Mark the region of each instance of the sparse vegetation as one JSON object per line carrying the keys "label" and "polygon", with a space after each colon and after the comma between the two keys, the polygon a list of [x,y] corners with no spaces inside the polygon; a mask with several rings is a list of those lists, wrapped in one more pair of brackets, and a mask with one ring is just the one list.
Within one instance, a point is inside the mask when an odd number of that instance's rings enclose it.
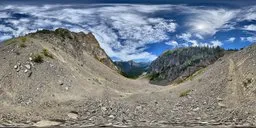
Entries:
{"label": "sparse vegetation", "polygon": [[44,29],[42,30],[38,30],[37,33],[48,34],[52,32],[52,31]]}
{"label": "sparse vegetation", "polygon": [[27,45],[23,42],[22,42],[18,45],[22,48],[25,48],[26,46]]}
{"label": "sparse vegetation", "polygon": [[17,55],[20,55],[20,52],[19,51],[15,51],[16,56]]}
{"label": "sparse vegetation", "polygon": [[[185,48],[179,48],[172,50],[170,50],[165,52],[159,57],[154,61],[152,63],[149,68],[149,74],[154,77],[151,78],[151,82],[157,82],[166,81],[166,83],[174,82],[179,83],[183,82],[184,80],[191,79],[191,80],[199,73],[194,73],[203,68],[204,68],[210,64],[214,63],[219,58],[223,56],[225,52],[225,50],[220,47],[187,47]],[[173,81],[182,76],[183,77],[181,80]],[[161,74],[159,75],[156,74]]]}
{"label": "sparse vegetation", "polygon": [[185,80],[186,79],[179,78],[175,80],[174,83],[179,84],[183,83]]}
{"label": "sparse vegetation", "polygon": [[148,74],[147,77],[149,80],[154,80],[159,79],[159,75],[161,74],[157,73],[155,74]]}
{"label": "sparse vegetation", "polygon": [[63,39],[65,39],[67,37],[70,39],[72,39],[72,37],[69,31],[68,30],[59,28],[60,29],[56,29],[55,32],[55,34],[59,36]]}
{"label": "sparse vegetation", "polygon": [[32,61],[33,61],[37,63],[42,63],[43,61],[43,56],[39,54],[36,54],[32,56]]}
{"label": "sparse vegetation", "polygon": [[183,92],[181,92],[179,96],[182,97],[188,96],[189,94],[192,90],[187,90]]}
{"label": "sparse vegetation", "polygon": [[6,40],[4,43],[5,45],[9,45],[15,43],[15,40],[13,39],[8,39],[10,40]]}
{"label": "sparse vegetation", "polygon": [[192,75],[187,78],[187,79],[192,81],[194,78],[204,72],[204,68],[201,69],[197,71]]}
{"label": "sparse vegetation", "polygon": [[252,82],[252,78],[247,78],[247,79],[243,81],[243,86],[247,88],[249,84],[253,83]]}
{"label": "sparse vegetation", "polygon": [[184,82],[185,81],[190,80],[191,81],[197,76],[204,72],[204,68],[203,68],[199,70],[194,73],[188,77],[186,78],[177,78],[174,82],[174,83],[179,84]]}
{"label": "sparse vegetation", "polygon": [[167,55],[171,54],[175,52],[175,50],[168,50],[164,52],[163,55]]}
{"label": "sparse vegetation", "polygon": [[[147,69],[149,65],[149,63],[142,62],[126,61],[117,61],[113,63],[119,68],[120,72],[120,74],[128,78],[132,79],[136,79],[140,77],[144,72],[147,72]],[[149,75],[147,75],[146,78],[151,79],[148,77],[153,77]]]}
{"label": "sparse vegetation", "polygon": [[43,49],[42,54],[43,52],[44,56],[51,58],[53,58],[53,56],[49,51],[48,49]]}
{"label": "sparse vegetation", "polygon": [[27,40],[27,38],[25,37],[20,37],[20,39],[24,44]]}
{"label": "sparse vegetation", "polygon": [[239,49],[227,49],[227,51],[239,51]]}

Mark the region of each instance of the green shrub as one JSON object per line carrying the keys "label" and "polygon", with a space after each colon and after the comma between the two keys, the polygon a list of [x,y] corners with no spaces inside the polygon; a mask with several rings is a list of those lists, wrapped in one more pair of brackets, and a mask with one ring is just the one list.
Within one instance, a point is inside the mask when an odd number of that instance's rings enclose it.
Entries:
{"label": "green shrub", "polygon": [[39,54],[36,54],[32,56],[32,61],[33,61],[37,63],[42,63],[43,61],[43,56]]}
{"label": "green shrub", "polygon": [[152,74],[148,74],[146,78],[150,79],[151,80],[158,80],[159,79],[160,81],[159,75],[161,74],[157,73],[150,73]]}
{"label": "green shrub", "polygon": [[22,48],[25,48],[26,46],[27,45],[23,42],[18,45]]}
{"label": "green shrub", "polygon": [[181,78],[177,78],[174,82],[177,84],[180,84],[184,82],[185,80]]}
{"label": "green shrub", "polygon": [[49,49],[43,49],[42,54],[43,52],[44,56],[51,58],[53,58],[53,55],[47,50]]}
{"label": "green shrub", "polygon": [[188,96],[191,91],[192,90],[187,90],[185,91],[180,93],[180,97]]}
{"label": "green shrub", "polygon": [[191,81],[197,76],[203,73],[204,72],[204,68],[203,68],[199,70],[194,73],[187,78],[187,79]]}
{"label": "green shrub", "polygon": [[52,31],[44,29],[42,30],[38,30],[37,33],[48,34],[50,34]]}
{"label": "green shrub", "polygon": [[20,39],[23,43],[27,41],[27,38],[25,37],[20,37]]}

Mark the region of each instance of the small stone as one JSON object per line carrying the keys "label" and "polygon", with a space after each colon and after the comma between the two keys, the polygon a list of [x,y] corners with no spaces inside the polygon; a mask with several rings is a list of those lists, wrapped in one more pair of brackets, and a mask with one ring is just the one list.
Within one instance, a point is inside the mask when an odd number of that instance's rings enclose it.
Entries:
{"label": "small stone", "polygon": [[107,111],[107,108],[105,107],[101,107],[101,109],[103,112]]}
{"label": "small stone", "polygon": [[109,118],[114,119],[116,117],[114,115],[110,115]]}
{"label": "small stone", "polygon": [[216,122],[216,120],[210,120],[210,122]]}
{"label": "small stone", "polygon": [[207,122],[198,122],[202,125],[207,125],[209,123]]}
{"label": "small stone", "polygon": [[72,119],[78,119],[78,114],[71,112],[72,113],[68,113],[68,117]]}
{"label": "small stone", "polygon": [[225,108],[226,107],[225,104],[221,103],[218,103],[218,106],[222,107],[220,108]]}
{"label": "small stone", "polygon": [[217,100],[219,101],[223,101],[223,99],[218,97]]}
{"label": "small stone", "polygon": [[14,69],[17,69],[19,67],[16,65],[15,64]]}
{"label": "small stone", "polygon": [[142,106],[136,106],[137,111],[138,110],[142,109]]}
{"label": "small stone", "polygon": [[33,60],[32,57],[29,57],[29,60],[32,61]]}
{"label": "small stone", "polygon": [[61,81],[58,81],[59,86],[60,85],[64,85],[65,84]]}
{"label": "small stone", "polygon": [[197,117],[196,120],[201,120],[201,117]]}
{"label": "small stone", "polygon": [[110,122],[108,123],[103,125],[103,127],[110,127],[114,124]]}
{"label": "small stone", "polygon": [[26,73],[29,71],[26,69],[23,71]]}
{"label": "small stone", "polygon": [[42,120],[38,122],[33,125],[35,127],[44,127],[57,126],[61,124],[61,122],[53,121],[46,120]]}
{"label": "small stone", "polygon": [[50,67],[54,67],[54,65],[52,64],[50,64]]}
{"label": "small stone", "polygon": [[31,77],[32,73],[31,70],[28,74],[28,77]]}
{"label": "small stone", "polygon": [[28,63],[27,65],[24,66],[29,70],[31,69],[31,67]]}
{"label": "small stone", "polygon": [[34,67],[34,63],[30,62],[28,63],[32,66],[30,67]]}
{"label": "small stone", "polygon": [[32,99],[30,99],[26,102],[24,103],[27,105],[28,105],[32,103]]}
{"label": "small stone", "polygon": [[69,90],[69,88],[67,87],[65,87],[65,90]]}
{"label": "small stone", "polygon": [[195,112],[199,110],[199,107],[196,108],[192,110]]}
{"label": "small stone", "polygon": [[159,124],[169,124],[169,122],[167,121],[158,121]]}

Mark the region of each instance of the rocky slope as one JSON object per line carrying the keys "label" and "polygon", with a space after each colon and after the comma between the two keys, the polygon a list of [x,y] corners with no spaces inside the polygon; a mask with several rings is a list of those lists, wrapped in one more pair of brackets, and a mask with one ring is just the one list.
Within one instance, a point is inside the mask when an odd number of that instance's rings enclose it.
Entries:
{"label": "rocky slope", "polygon": [[256,45],[231,54],[227,54],[191,77],[185,80],[181,83],[168,86],[157,86],[149,84],[146,79],[133,80],[125,78],[102,63],[89,52],[85,51],[78,55],[73,50],[72,45],[64,44],[70,47],[65,48],[48,37],[60,39],[52,35],[45,36],[38,34],[30,34],[29,36],[17,38],[7,41],[0,45],[0,98],[1,102],[0,107],[0,127],[31,126],[41,127],[45,126],[84,127],[106,126],[113,127],[135,127],[135,126],[158,127],[233,127],[237,126],[241,127],[256,126],[256,101],[256,74]]}
{"label": "rocky slope", "polygon": [[68,119],[68,114],[75,109],[76,104],[86,103],[88,99],[93,98],[98,99],[112,97],[110,99],[121,98],[127,95],[131,92],[137,92],[137,89],[142,89],[148,84],[141,82],[137,83],[136,81],[129,80],[119,74],[115,66],[105,53],[99,46],[92,34],[75,33],[62,29],[58,29],[55,31],[41,31],[17,38],[9,40],[0,44],[0,71],[0,97],[1,101],[0,108],[0,125],[7,120],[15,122],[20,122],[25,120],[32,121],[47,119]]}
{"label": "rocky slope", "polygon": [[54,45],[63,50],[77,59],[80,60],[83,58],[83,52],[85,52],[94,57],[101,62],[106,65],[113,70],[118,70],[116,66],[114,65],[112,61],[107,55],[103,49],[100,46],[98,42],[92,33],[90,33],[86,34],[82,32],[78,33],[70,32],[69,30],[63,29],[59,28],[61,29],[56,29],[55,31],[43,30],[27,35],[30,37],[39,38],[45,41],[50,42]]}
{"label": "rocky slope", "polygon": [[150,77],[151,82],[155,84],[160,84],[165,85],[170,83],[174,81],[174,80],[178,81],[178,82],[183,80],[190,76],[197,71],[211,64],[224,55],[224,50],[219,47],[214,48],[202,47],[190,47],[186,48],[181,48],[173,50],[167,51],[164,53],[154,61],[152,63],[149,68],[148,72]]}
{"label": "rocky slope", "polygon": [[126,76],[124,77],[133,78],[137,78],[145,72],[147,72],[148,68],[150,64],[150,63],[145,62],[141,62],[127,61],[117,61],[115,62],[114,62],[116,66],[120,69],[122,75]]}

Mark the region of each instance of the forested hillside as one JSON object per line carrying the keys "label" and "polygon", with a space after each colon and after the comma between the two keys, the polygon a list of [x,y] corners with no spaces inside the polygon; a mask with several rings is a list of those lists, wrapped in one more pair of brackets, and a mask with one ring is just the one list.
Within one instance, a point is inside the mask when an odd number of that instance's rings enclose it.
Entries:
{"label": "forested hillside", "polygon": [[172,82],[175,80],[179,81],[183,80],[191,75],[197,71],[216,61],[216,60],[224,55],[224,49],[223,49],[219,47],[188,47],[186,48],[182,48],[171,50],[165,52],[154,61],[152,63],[149,68],[149,76],[152,83],[159,84],[167,84]]}

